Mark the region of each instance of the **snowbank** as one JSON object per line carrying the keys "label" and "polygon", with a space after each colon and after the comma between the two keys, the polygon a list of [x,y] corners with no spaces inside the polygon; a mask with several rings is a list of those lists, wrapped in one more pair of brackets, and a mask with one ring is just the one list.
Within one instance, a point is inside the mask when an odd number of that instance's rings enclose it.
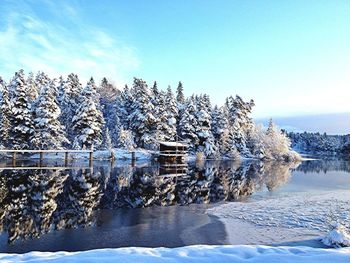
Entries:
{"label": "snowbank", "polygon": [[335,223],[333,226],[332,230],[322,239],[322,241],[326,246],[333,247],[349,247],[350,245],[350,236],[348,232],[347,231],[346,227],[338,223]]}
{"label": "snowbank", "polygon": [[131,248],[103,249],[78,252],[32,252],[24,254],[0,254],[0,261],[3,262],[67,262],[102,262],[145,263],[150,262],[154,263],[161,262],[196,262],[207,263],[218,262],[222,263],[229,262],[231,263],[236,262],[264,263],[269,262],[299,262],[308,263],[329,262],[346,263],[350,262],[350,248],[334,249],[317,249],[305,247],[279,247],[257,246],[217,246],[198,245],[179,248]]}

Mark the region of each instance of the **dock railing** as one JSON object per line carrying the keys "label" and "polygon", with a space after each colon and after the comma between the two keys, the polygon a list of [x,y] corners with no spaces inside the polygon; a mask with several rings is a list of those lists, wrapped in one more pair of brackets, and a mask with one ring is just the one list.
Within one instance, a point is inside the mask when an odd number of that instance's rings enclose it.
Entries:
{"label": "dock railing", "polygon": [[44,158],[44,154],[47,153],[64,153],[65,165],[69,164],[68,163],[70,153],[85,153],[89,154],[89,165],[92,166],[93,164],[93,153],[94,151],[92,146],[91,149],[87,150],[78,150],[58,149],[43,150],[39,149],[32,150],[26,149],[0,149],[0,153],[12,153],[12,156],[13,166],[16,166],[17,154],[23,154],[28,153],[32,154],[39,153],[39,155],[40,163]]}

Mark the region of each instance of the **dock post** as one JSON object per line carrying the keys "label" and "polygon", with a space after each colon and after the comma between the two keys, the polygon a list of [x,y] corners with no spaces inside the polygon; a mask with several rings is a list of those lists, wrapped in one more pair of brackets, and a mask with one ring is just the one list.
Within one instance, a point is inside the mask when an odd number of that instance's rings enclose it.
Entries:
{"label": "dock post", "polygon": [[68,165],[68,152],[65,152],[65,167],[69,166]]}
{"label": "dock post", "polygon": [[91,147],[91,150],[89,154],[89,166],[92,167],[93,165],[93,144]]}
{"label": "dock post", "polygon": [[132,152],[131,153],[132,166],[135,166],[135,160],[136,162],[135,153],[134,151]]}
{"label": "dock post", "polygon": [[40,154],[40,157],[39,162],[41,168],[42,166],[43,156],[43,152],[38,153]]}
{"label": "dock post", "polygon": [[16,167],[16,152],[13,152],[13,160],[12,158],[13,167]]}

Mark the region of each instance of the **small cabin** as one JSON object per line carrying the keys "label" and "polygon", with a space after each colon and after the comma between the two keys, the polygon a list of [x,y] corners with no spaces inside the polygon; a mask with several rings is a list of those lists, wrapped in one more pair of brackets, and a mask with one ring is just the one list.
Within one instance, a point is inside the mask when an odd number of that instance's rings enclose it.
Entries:
{"label": "small cabin", "polygon": [[183,163],[188,151],[188,146],[186,143],[182,142],[159,142],[159,161],[162,163]]}

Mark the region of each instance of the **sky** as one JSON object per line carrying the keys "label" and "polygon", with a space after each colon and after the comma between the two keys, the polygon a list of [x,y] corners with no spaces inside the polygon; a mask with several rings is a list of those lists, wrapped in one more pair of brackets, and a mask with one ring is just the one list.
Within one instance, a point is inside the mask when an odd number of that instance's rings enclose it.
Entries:
{"label": "sky", "polygon": [[350,112],[349,100],[350,94],[350,0],[271,1],[199,0],[130,0],[126,1],[30,0],[0,0],[0,75],[7,80],[21,67],[27,72],[43,71],[52,76],[66,75],[71,72],[77,73],[83,82],[93,75],[98,80],[105,76],[120,88],[126,83],[131,84],[134,76],[145,79],[150,85],[156,79],[160,88],[165,88],[170,84],[175,89],[179,80],[183,82],[186,96],[195,93],[209,93],[214,104],[222,104],[227,96],[239,94],[244,100],[254,99],[256,104],[253,113],[254,118],[285,117]]}

